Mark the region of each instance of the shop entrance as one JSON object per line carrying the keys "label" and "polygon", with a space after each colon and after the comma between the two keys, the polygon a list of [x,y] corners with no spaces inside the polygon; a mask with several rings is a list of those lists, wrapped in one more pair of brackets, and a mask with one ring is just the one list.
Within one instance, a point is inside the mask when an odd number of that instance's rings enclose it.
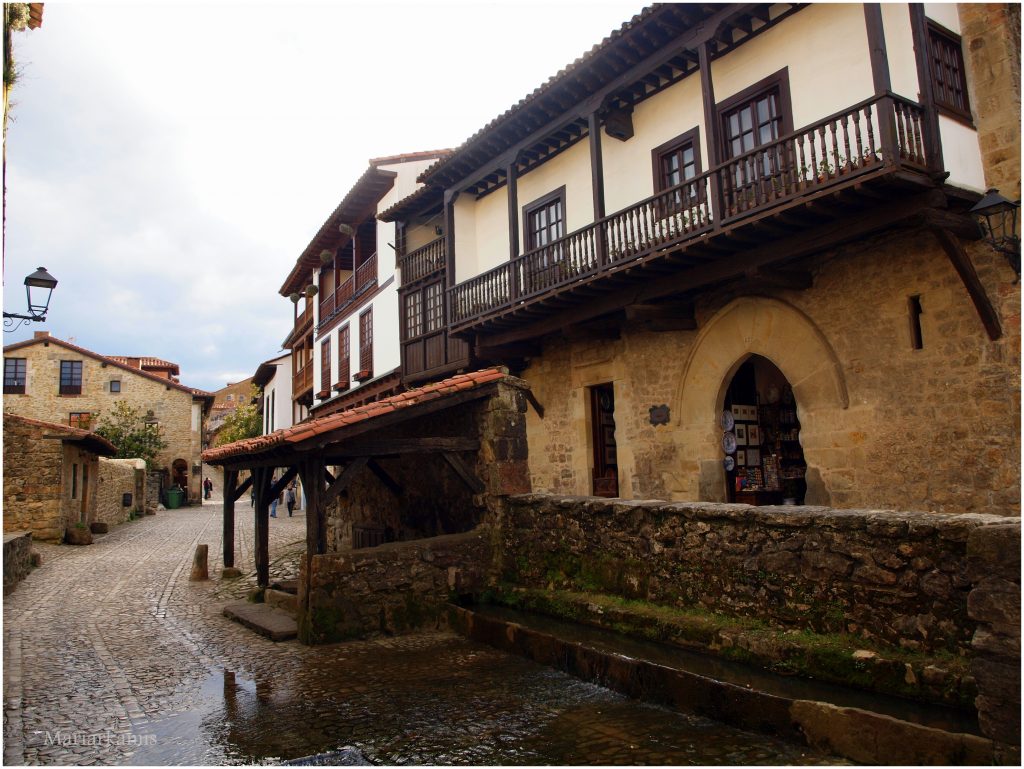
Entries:
{"label": "shop entrance", "polygon": [[778,368],[768,358],[752,354],[738,369],[727,389],[721,419],[728,500],[755,505],[784,504],[803,504],[807,488],[805,479],[806,464],[799,438],[800,427],[792,387]]}
{"label": "shop entrance", "polygon": [[592,439],[594,454],[592,495],[613,498],[619,496],[614,414],[614,389],[611,383],[590,387],[591,399],[591,417]]}

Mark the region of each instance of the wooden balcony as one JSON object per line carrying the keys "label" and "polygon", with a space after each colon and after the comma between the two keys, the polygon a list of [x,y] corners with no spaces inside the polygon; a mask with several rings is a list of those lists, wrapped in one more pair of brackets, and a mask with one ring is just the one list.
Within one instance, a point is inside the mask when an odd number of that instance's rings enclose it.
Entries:
{"label": "wooden balcony", "polygon": [[[659,288],[661,294],[694,289],[797,254],[797,246],[828,223],[834,227],[841,241],[843,215],[877,216],[884,226],[887,205],[935,186],[928,172],[921,106],[890,93],[870,99],[737,158],[731,159],[703,174],[602,219],[447,290],[450,331],[527,338],[530,332],[504,332],[578,305],[594,305],[594,298],[654,278],[673,277]],[[783,247],[793,241],[792,251]]]}
{"label": "wooden balcony", "polygon": [[336,317],[345,311],[353,309],[360,297],[378,284],[377,254],[373,254],[361,264],[357,266],[353,274],[332,293],[320,301],[318,330],[322,329]]}
{"label": "wooden balcony", "polygon": [[293,375],[292,392],[293,400],[298,400],[308,391],[312,391],[313,381],[313,365],[311,360]]}
{"label": "wooden balcony", "polygon": [[399,261],[402,284],[404,286],[434,275],[443,270],[446,264],[446,239],[442,236],[402,257]]}

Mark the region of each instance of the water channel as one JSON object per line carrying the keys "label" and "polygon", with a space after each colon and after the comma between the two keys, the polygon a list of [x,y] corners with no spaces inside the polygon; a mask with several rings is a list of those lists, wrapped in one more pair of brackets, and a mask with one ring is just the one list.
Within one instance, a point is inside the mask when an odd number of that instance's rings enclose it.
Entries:
{"label": "water channel", "polygon": [[253,680],[228,670],[217,670],[187,695],[194,705],[186,712],[138,725],[135,733],[141,746],[124,761],[133,764],[227,764],[276,763],[353,747],[346,756],[375,764],[574,765],[600,764],[723,765],[839,764],[848,762],[800,746],[636,701],[527,660],[446,632],[312,648],[293,645],[304,662],[286,677],[272,674]]}

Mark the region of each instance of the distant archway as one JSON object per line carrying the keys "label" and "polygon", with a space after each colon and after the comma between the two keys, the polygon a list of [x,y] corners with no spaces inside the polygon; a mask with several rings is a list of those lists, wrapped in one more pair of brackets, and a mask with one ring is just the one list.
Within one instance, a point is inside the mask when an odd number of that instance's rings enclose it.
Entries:
{"label": "distant archway", "polygon": [[187,490],[188,488],[188,463],[183,458],[178,458],[173,461],[172,466],[172,485],[178,485]]}
{"label": "distant archway", "polygon": [[797,403],[803,449],[808,462],[806,503],[827,505],[831,500],[814,459],[823,434],[822,417],[847,408],[849,400],[845,379],[838,357],[820,330],[806,314],[792,305],[777,299],[764,297],[741,297],[728,304],[704,325],[689,355],[676,397],[676,411],[679,415],[677,437],[682,477],[692,478],[688,495],[704,501],[726,501],[726,479],[723,464],[721,414],[728,386],[741,365],[753,354],[767,358],[779,369],[790,384]]}

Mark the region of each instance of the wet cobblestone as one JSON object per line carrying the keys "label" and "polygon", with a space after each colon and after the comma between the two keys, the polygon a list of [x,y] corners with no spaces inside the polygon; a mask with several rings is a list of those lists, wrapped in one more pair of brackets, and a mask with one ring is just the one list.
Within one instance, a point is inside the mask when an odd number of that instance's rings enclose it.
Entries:
{"label": "wet cobblestone", "polygon": [[[222,617],[222,604],[242,597],[253,585],[252,520],[244,506],[239,506],[235,564],[248,575],[239,580],[190,583],[187,578],[196,544],[209,544],[211,575],[220,575],[220,504],[164,512],[117,527],[86,548],[37,544],[44,561],[4,602],[4,760],[6,764],[219,764],[265,762],[311,755],[351,744],[376,764],[760,764],[836,763],[803,748],[632,701],[557,672],[445,632],[318,647],[273,643]],[[271,519],[272,579],[295,578],[305,535],[305,518]]]}

